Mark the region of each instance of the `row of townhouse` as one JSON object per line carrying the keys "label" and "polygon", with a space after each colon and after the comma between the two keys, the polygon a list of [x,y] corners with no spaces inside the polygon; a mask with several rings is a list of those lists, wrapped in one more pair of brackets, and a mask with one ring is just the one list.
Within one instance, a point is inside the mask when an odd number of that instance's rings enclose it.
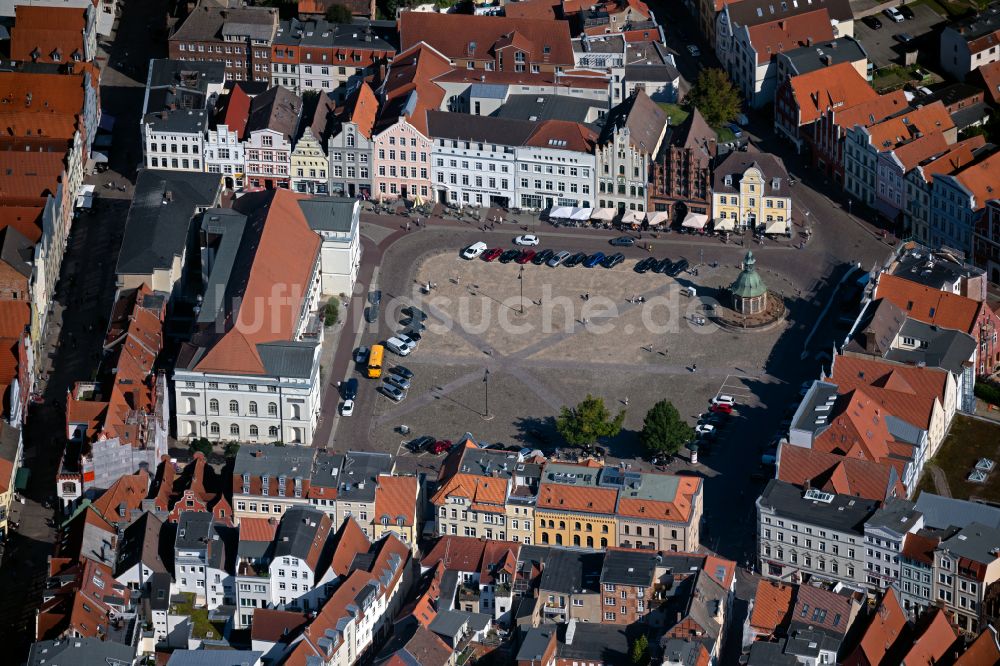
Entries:
{"label": "row of townhouse", "polygon": [[469,439],[448,455],[438,481],[438,489],[431,498],[438,534],[506,540],[527,544],[571,546],[592,549],[623,547],[670,551],[690,551],[698,548],[703,500],[702,484],[696,478],[634,472],[595,464],[542,463],[524,459],[517,454],[482,449]]}
{"label": "row of townhouse", "polygon": [[[708,654],[718,659],[722,634],[730,618],[735,563],[714,556],[684,552],[614,548],[593,552],[555,546],[531,545],[510,541],[441,536],[420,563],[422,573],[434,581],[426,593],[437,612],[426,625],[433,632],[450,619],[467,614],[486,617],[503,626],[517,625],[531,631],[557,623],[571,626],[587,622],[587,631],[601,637],[613,634],[605,628],[621,628],[639,623],[662,630],[662,640],[692,639]],[[425,620],[417,613],[418,623]]]}

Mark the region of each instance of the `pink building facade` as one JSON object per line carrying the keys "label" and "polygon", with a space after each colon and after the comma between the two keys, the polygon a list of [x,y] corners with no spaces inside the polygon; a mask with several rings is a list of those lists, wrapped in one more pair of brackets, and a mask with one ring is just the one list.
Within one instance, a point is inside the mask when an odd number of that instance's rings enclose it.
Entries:
{"label": "pink building facade", "polygon": [[372,197],[390,199],[403,198],[414,200],[419,196],[422,201],[428,201],[432,191],[430,174],[431,162],[430,158],[432,141],[410,124],[404,116],[373,137],[374,183]]}

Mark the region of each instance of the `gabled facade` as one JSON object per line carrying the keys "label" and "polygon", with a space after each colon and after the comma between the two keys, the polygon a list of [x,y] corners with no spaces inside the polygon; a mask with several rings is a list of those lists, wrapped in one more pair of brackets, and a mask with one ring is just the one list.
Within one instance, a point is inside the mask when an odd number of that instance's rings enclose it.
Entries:
{"label": "gabled facade", "polygon": [[599,207],[615,209],[623,215],[626,211],[641,213],[648,209],[647,188],[652,162],[659,151],[666,129],[666,115],[644,92],[638,91],[630,98],[609,112],[603,131],[595,148],[597,163],[597,198]]}
{"label": "gabled facade", "polygon": [[245,174],[249,187],[271,189],[289,187],[292,149],[302,110],[302,99],[279,85],[253,98],[245,132]]}
{"label": "gabled facade", "polygon": [[344,116],[331,131],[327,146],[330,163],[329,170],[331,192],[340,196],[370,198],[372,193],[374,155],[372,149],[372,133],[380,104],[368,82],[362,82],[355,91],[348,96]]}
{"label": "gabled facade", "polygon": [[291,176],[289,188],[294,191],[302,193],[323,195],[328,193],[329,188],[328,159],[319,142],[313,134],[311,128],[306,127],[302,135],[298,140],[291,154]]}
{"label": "gabled facade", "polygon": [[771,234],[790,234],[793,210],[788,174],[780,158],[751,149],[745,152],[737,151],[730,154],[714,168],[712,214],[714,218],[714,228],[718,231],[740,231],[751,230]]}

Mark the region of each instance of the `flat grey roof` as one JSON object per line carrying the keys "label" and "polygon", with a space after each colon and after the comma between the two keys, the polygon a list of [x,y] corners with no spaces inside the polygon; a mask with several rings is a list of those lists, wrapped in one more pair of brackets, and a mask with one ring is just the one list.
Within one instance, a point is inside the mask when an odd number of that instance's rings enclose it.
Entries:
{"label": "flat grey roof", "polygon": [[845,62],[853,62],[863,59],[867,59],[867,54],[861,44],[852,37],[846,36],[786,51],[778,54],[779,58],[787,58],[791,63],[792,67],[797,74],[803,74]]}
{"label": "flat grey roof", "polygon": [[353,229],[354,217],[354,212],[358,205],[357,199],[346,197],[310,197],[312,198],[299,200],[298,204],[311,228],[315,231],[327,231],[341,233],[349,233]]}
{"label": "flat grey roof", "polygon": [[251,477],[259,477],[265,475],[276,477],[283,475],[290,478],[300,476],[306,479],[310,478],[312,463],[317,451],[310,447],[280,446],[257,444],[244,444],[238,452],[234,465],[234,475],[241,476],[248,473]]}
{"label": "flat grey roof", "polygon": [[131,646],[109,640],[105,641],[96,638],[82,637],[43,641],[36,642],[31,645],[26,666],[108,666],[112,664],[132,664],[136,657],[136,650]]}
{"label": "flat grey roof", "polygon": [[338,500],[352,501],[373,502],[375,498],[376,478],[384,474],[391,474],[393,467],[391,455],[384,453],[350,451],[345,454],[343,467],[339,474],[340,483],[337,496]]}
{"label": "flat grey roof", "polygon": [[858,497],[829,493],[834,496],[830,503],[804,498],[804,491],[789,483],[771,478],[758,501],[761,506],[774,509],[775,513],[787,519],[798,520],[809,524],[863,536],[863,527],[865,522],[874,512],[879,502]]}
{"label": "flat grey roof", "polygon": [[640,587],[647,587],[652,584],[657,563],[655,551],[627,550],[610,550],[605,555],[600,579],[602,584],[617,584]]}
{"label": "flat grey roof", "polygon": [[507,100],[495,113],[496,117],[506,119],[538,122],[548,120],[560,120],[590,125],[591,129],[596,128],[600,113],[608,111],[608,103],[581,98],[558,95],[539,95],[515,94],[508,96]]}
{"label": "flat grey roof", "polygon": [[800,404],[795,413],[790,428],[796,430],[803,430],[818,434],[825,430],[829,425],[829,421],[833,414],[838,395],[838,388],[835,384],[819,381],[815,381]]}
{"label": "flat grey roof", "polygon": [[207,549],[208,544],[212,539],[212,523],[213,517],[211,513],[200,511],[183,511],[180,515],[175,544],[176,549]]}
{"label": "flat grey roof", "polygon": [[1000,545],[1000,529],[974,522],[963,528],[957,533],[940,544],[938,548],[946,548],[956,555],[979,563],[988,564],[993,562],[997,557],[995,551]]}
{"label": "flat grey roof", "polygon": [[942,529],[952,526],[962,528],[974,522],[995,528],[1000,528],[1000,508],[966,500],[942,496],[927,492],[922,492],[915,503],[915,510],[923,514],[926,527]]}
{"label": "flat grey roof", "polygon": [[945,369],[954,374],[960,374],[976,349],[976,341],[966,333],[949,329],[944,329],[908,317],[900,330],[900,335],[928,342],[927,347],[913,350],[897,349],[890,349],[884,357],[889,360],[916,365],[923,364],[927,366]]}

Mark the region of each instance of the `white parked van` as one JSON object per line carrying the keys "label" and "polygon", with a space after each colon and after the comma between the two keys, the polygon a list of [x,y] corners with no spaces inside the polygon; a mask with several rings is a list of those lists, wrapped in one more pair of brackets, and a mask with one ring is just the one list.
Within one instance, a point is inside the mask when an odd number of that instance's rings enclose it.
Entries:
{"label": "white parked van", "polygon": [[402,340],[395,337],[392,337],[385,341],[385,347],[394,353],[400,356],[408,356],[412,350],[412,347]]}
{"label": "white parked van", "polygon": [[473,244],[468,247],[463,251],[461,256],[465,259],[471,260],[477,258],[485,252],[488,248],[488,247],[485,243],[480,241]]}

